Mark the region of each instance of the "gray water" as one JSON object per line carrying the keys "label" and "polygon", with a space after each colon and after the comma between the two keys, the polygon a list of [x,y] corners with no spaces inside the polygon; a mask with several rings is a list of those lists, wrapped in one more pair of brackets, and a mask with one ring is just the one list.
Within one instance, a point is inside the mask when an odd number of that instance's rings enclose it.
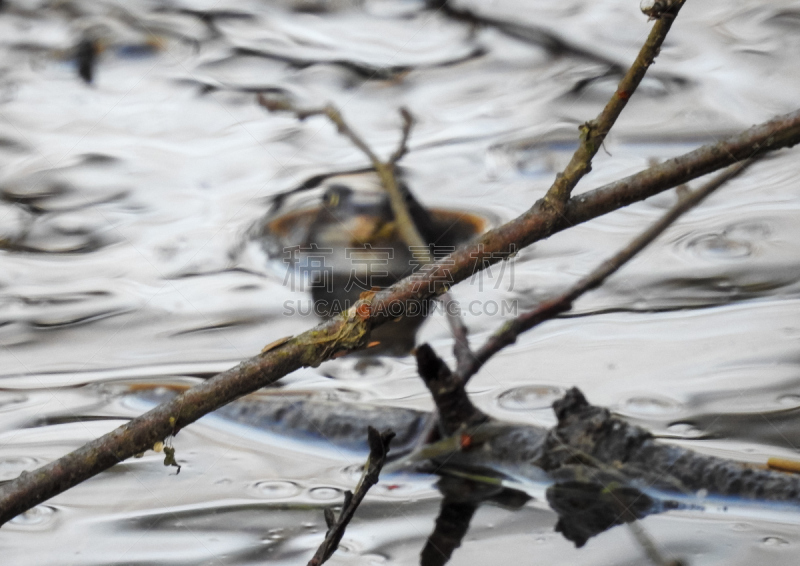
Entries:
{"label": "gray water", "polygon": [[[37,467],[110,430],[143,409],[124,400],[129,383],[192,384],[257,353],[266,343],[311,327],[313,316],[286,316],[286,305],[309,304],[307,289],[285,285],[285,264],[267,260],[262,243],[252,237],[275,195],[317,174],[363,167],[365,159],[322,118],[298,121],[257,107],[253,90],[285,92],[307,106],[333,101],[380,154],[389,155],[399,138],[401,105],[418,118],[403,166],[410,187],[427,206],[475,211],[495,223],[514,218],[542,195],[573,150],[578,124],[595,116],[616,85],[604,61],[630,62],[650,29],[635,0],[499,0],[469,4],[490,17],[539,27],[568,41],[576,53],[560,55],[489,28],[473,29],[410,0],[144,1],[129,2],[6,0],[0,17],[0,240],[14,243],[0,258],[0,481]],[[797,151],[785,151],[755,166],[670,229],[656,244],[563,317],[531,332],[490,362],[470,385],[479,407],[499,418],[551,425],[551,400],[575,384],[592,400],[695,450],[763,464],[769,456],[799,457],[800,435],[792,419],[800,410],[800,237]],[[309,559],[325,531],[322,508],[337,502],[357,481],[358,455],[263,439],[258,433],[208,420],[188,428],[174,440],[182,472],[162,466],[163,455],[147,452],[34,509],[0,529],[3,564],[303,564]],[[800,101],[800,4],[786,0],[688,0],[654,67],[607,140],[579,193],[790,110]],[[489,304],[527,307],[570,284],[631,239],[676,199],[670,192],[553,237],[520,253],[501,278],[498,270],[454,287],[475,345],[511,315]],[[647,518],[641,523],[664,552],[693,564],[795,564],[800,514],[759,508],[716,513],[678,512]],[[625,527],[614,528],[578,550],[552,530],[556,517],[536,500],[517,512],[484,506],[452,564],[645,564],[644,554]],[[338,564],[416,563],[440,501],[432,477],[389,477],[372,491],[332,561]],[[282,382],[287,389],[318,390],[374,404],[429,409],[432,405],[409,356],[362,363],[346,358],[295,373]],[[91,86],[79,79],[72,51],[89,34],[103,44]],[[452,343],[443,318],[432,316],[418,337],[448,355]]]}

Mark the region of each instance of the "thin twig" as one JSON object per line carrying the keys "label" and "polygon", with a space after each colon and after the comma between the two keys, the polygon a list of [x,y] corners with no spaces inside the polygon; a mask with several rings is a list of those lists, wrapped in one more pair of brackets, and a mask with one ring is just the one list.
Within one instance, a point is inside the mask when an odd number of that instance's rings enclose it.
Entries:
{"label": "thin twig", "polygon": [[544,205],[562,212],[574,188],[583,176],[590,172],[592,159],[602,145],[605,138],[643,78],[646,72],[658,54],[662,44],[685,0],[667,0],[661,11],[649,15],[657,20],[634,62],[620,82],[616,90],[600,114],[595,119],[585,123],[580,128],[580,143],[569,163],[550,188],[545,196]]}
{"label": "thin twig", "polygon": [[456,373],[463,371],[471,362],[474,356],[469,344],[468,329],[459,313],[458,303],[452,297],[450,291],[441,295],[440,300],[454,340],[453,352],[456,362]]}
{"label": "thin twig", "polygon": [[399,109],[403,122],[402,137],[397,149],[392,155],[389,161],[390,166],[395,164],[408,152],[408,142],[412,128],[414,124],[413,116],[407,108],[403,107]]}
{"label": "thin twig", "polygon": [[473,355],[459,376],[465,383],[495,354],[505,347],[514,343],[520,334],[570,309],[574,301],[588,291],[597,287],[652,242],[683,214],[698,204],[714,191],[747,169],[756,159],[752,159],[733,165],[697,190],[683,193],[675,206],[629,244],[576,283],[564,293],[541,303],[535,308],[522,314],[508,322],[490,337],[482,347]]}
{"label": "thin twig", "polygon": [[328,526],[325,538],[308,564],[308,566],[319,566],[328,560],[338,548],[347,527],[370,488],[378,482],[380,472],[384,465],[389,451],[390,442],[396,434],[389,429],[381,433],[372,427],[368,427],[368,437],[370,452],[360,480],[354,492],[346,491],[343,506],[338,518],[334,519],[332,511],[326,510],[325,518]]}
{"label": "thin twig", "polygon": [[56,460],[21,475],[0,487],[0,525],[40,503],[151,447],[212,411],[240,397],[272,383],[301,367],[315,367],[339,352],[365,347],[369,330],[397,316],[409,301],[429,298],[498,261],[496,254],[521,249],[572,225],[590,220],[749,157],[800,143],[800,110],[748,129],[737,135],[670,160],[637,174],[571,199],[560,222],[553,222],[552,216],[535,206],[517,218],[486,233],[474,243],[464,246],[423,273],[407,278],[367,300],[360,301],[348,311],[241,363]]}
{"label": "thin twig", "polygon": [[400,111],[403,121],[403,132],[400,144],[388,162],[382,161],[369,146],[347,123],[338,109],[330,104],[320,108],[302,109],[285,99],[273,99],[259,93],[257,99],[259,104],[272,112],[284,111],[294,113],[301,121],[311,116],[324,115],[337,127],[338,132],[346,137],[360,150],[366,155],[378,175],[382,185],[387,194],[400,238],[409,246],[417,250],[417,256],[426,264],[431,263],[433,259],[428,248],[428,244],[422,236],[411,215],[406,204],[406,196],[397,181],[395,173],[395,163],[407,152],[407,140],[414,122],[407,108]]}

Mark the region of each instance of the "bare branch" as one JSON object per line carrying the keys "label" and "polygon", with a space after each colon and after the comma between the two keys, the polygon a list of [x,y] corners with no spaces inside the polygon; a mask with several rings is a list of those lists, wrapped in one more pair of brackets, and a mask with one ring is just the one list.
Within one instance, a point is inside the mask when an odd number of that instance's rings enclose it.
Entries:
{"label": "bare branch", "polygon": [[544,205],[562,211],[574,188],[583,176],[591,172],[591,162],[612,127],[639,85],[645,74],[659,52],[662,44],[685,0],[670,0],[669,8],[650,15],[657,20],[634,62],[622,79],[613,95],[597,118],[580,126],[580,143],[569,163],[550,188],[545,196]]}
{"label": "bare branch", "polygon": [[312,558],[308,563],[308,566],[319,566],[328,560],[337,549],[348,525],[352,519],[358,507],[363,500],[370,488],[378,482],[380,472],[384,465],[389,451],[389,444],[396,434],[389,429],[381,433],[372,427],[368,427],[368,436],[370,451],[362,476],[354,492],[346,491],[343,507],[338,517],[334,519],[332,511],[326,509],[325,517],[328,528],[325,538]]}
{"label": "bare branch", "polygon": [[407,302],[443,293],[453,285],[498,262],[501,258],[562,230],[649,197],[740,161],[783,147],[790,147],[800,142],[800,111],[795,111],[749,129],[727,139],[707,145],[623,179],[571,198],[567,205],[563,216],[542,209],[540,200],[528,211],[510,222],[488,232],[468,245],[461,247],[448,257],[441,259],[431,268],[399,282],[388,289],[377,293],[372,303],[373,318],[387,319]]}
{"label": "bare branch", "polygon": [[357,349],[366,345],[370,329],[396,317],[410,300],[426,299],[498,261],[496,254],[521,249],[572,225],[584,222],[749,157],[769,151],[792,146],[800,142],[800,110],[749,129],[734,137],[709,145],[619,181],[573,198],[568,203],[565,216],[558,221],[537,206],[511,221],[488,232],[474,243],[463,247],[428,270],[403,280],[367,300],[358,301],[350,310],[224,372],[66,455],[35,470],[23,474],[0,487],[0,524],[126,459],[144,451],[208,413],[239,397],[272,383],[301,367],[315,367],[337,353]]}
{"label": "bare branch", "polygon": [[433,259],[430,254],[427,244],[413,220],[406,204],[406,197],[395,177],[395,163],[406,151],[406,144],[413,122],[410,112],[401,108],[401,114],[404,120],[403,135],[399,148],[388,162],[381,161],[368,145],[346,122],[338,109],[330,105],[316,109],[300,109],[286,99],[272,99],[260,93],[256,100],[271,112],[283,111],[292,112],[301,120],[318,115],[325,115],[337,128],[338,132],[346,137],[367,156],[380,179],[382,185],[387,194],[400,237],[408,246],[417,248],[423,257],[424,263],[431,263]]}
{"label": "bare branch", "polygon": [[698,204],[714,191],[749,167],[755,161],[751,159],[734,165],[695,191],[687,192],[680,196],[677,204],[627,246],[607,260],[561,295],[543,302],[533,309],[522,314],[507,323],[490,337],[482,347],[472,356],[459,377],[466,383],[480,368],[490,358],[505,347],[514,343],[520,334],[570,309],[574,301],[588,291],[597,287],[659,236],[683,214]]}

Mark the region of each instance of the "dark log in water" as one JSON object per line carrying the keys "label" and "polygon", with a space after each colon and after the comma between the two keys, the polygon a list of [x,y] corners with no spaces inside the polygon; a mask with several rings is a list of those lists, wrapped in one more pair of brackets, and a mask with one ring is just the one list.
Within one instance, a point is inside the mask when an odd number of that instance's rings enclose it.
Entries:
{"label": "dark log in water", "polygon": [[[657,441],[647,430],[616,417],[607,409],[591,405],[575,387],[553,404],[559,422],[553,429],[492,420],[457,430],[452,436],[421,449],[401,462],[418,470],[440,474],[446,482],[444,512],[435,534],[450,541],[444,554],[429,550],[426,556],[432,565],[447,557],[459,544],[454,531],[466,532],[469,517],[454,524],[449,517],[456,510],[476,509],[481,501],[496,501],[499,494],[516,493],[524,501],[528,496],[499,486],[500,479],[550,484],[546,492],[547,501],[560,518],[555,529],[580,547],[591,537],[614,526],[673,509],[702,509],[703,498],[697,492],[753,500],[800,504],[800,476],[766,469],[750,464],[700,454],[688,449]],[[303,440],[322,441],[341,448],[366,451],[366,430],[369,425],[389,426],[397,432],[397,457],[410,452],[427,429],[428,413],[400,408],[380,407],[316,397],[307,393],[254,395],[235,402],[215,412],[219,417],[258,429]],[[163,390],[136,393],[153,401],[163,401]],[[485,480],[486,498],[475,484]]]}
{"label": "dark log in water", "polygon": [[[492,420],[456,431],[452,437],[422,448],[412,460],[423,470],[430,461],[441,474],[456,470],[478,471],[492,476],[534,481],[576,482],[629,485],[641,490],[686,496],[705,490],[708,495],[729,496],[746,499],[800,504],[800,476],[746,463],[700,454],[689,449],[656,440],[651,433],[612,414],[608,409],[591,405],[576,387],[553,404],[559,423],[551,429],[530,425]],[[325,441],[337,447],[367,451],[366,432],[368,426],[391,427],[397,434],[393,450],[398,456],[409,451],[427,427],[428,413],[403,408],[381,407],[324,398],[307,393],[299,392],[248,396],[214,412],[219,417],[262,430],[303,440]],[[138,391],[137,396],[157,403],[176,393],[162,390]]]}
{"label": "dark log in water", "polygon": [[689,494],[704,490],[711,495],[732,496],[746,499],[774,501],[800,504],[800,476],[761,468],[750,464],[700,454],[688,449],[659,442],[646,430],[613,416],[608,409],[592,406],[576,387],[553,405],[560,423],[548,433],[540,464],[552,477],[577,464],[584,468],[606,469],[616,471],[640,489],[655,489],[666,492]]}

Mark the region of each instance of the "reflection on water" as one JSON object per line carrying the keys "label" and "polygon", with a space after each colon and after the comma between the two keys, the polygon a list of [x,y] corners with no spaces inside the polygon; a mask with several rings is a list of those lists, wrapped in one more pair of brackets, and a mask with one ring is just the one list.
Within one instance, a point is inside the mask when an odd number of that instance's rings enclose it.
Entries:
{"label": "reflection on water", "polygon": [[[493,223],[513,218],[541,196],[572,151],[577,125],[594,116],[614,86],[619,64],[630,60],[649,30],[634,1],[538,1],[455,2],[460,17],[415,1],[337,0],[118,2],[5,0],[0,12],[0,481],[34,468],[117,426],[138,412],[121,399],[127,380],[190,385],[252,355],[274,339],[304,330],[315,322],[313,315],[286,316],[285,304],[309,299],[305,292],[285,286],[286,266],[268,262],[261,242],[250,237],[274,196],[316,177],[363,169],[363,157],[325,121],[266,114],[254,103],[254,91],[289,94],[305,105],[333,101],[382,156],[395,150],[400,123],[395,109],[406,105],[418,120],[402,170],[411,189],[427,207],[475,212]],[[690,214],[602,288],[580,300],[569,316],[545,325],[487,364],[471,386],[480,408],[501,418],[550,425],[546,406],[557,393],[577,384],[589,398],[690,447],[759,463],[769,456],[797,457],[799,247],[797,159],[785,154],[759,164]],[[188,428],[175,440],[181,475],[161,465],[164,456],[148,452],[17,518],[0,530],[6,563],[302,563],[312,554],[325,528],[321,510],[354,484],[355,457],[266,444],[244,427],[224,428],[210,421]],[[794,108],[800,83],[793,56],[798,46],[796,2],[688,2],[640,93],[632,101],[579,190],[588,189]],[[511,272],[473,279],[453,289],[462,306],[507,300],[524,308],[571,283],[621,246],[675,200],[667,193],[554,237],[518,254]],[[794,564],[798,514],[732,510],[709,515],[684,510],[647,518],[642,524],[666,553],[696,564]],[[515,511],[481,506],[453,563],[489,563],[501,557],[525,563],[629,564],[642,562],[642,551],[624,529],[615,528],[578,549],[552,532],[557,517],[540,498]],[[431,477],[388,477],[367,500],[335,560],[356,564],[417,561],[441,503]],[[426,410],[431,403],[409,357],[365,362],[346,358],[293,374],[283,382],[285,389],[335,389],[345,382],[354,399]],[[510,315],[478,308],[464,314],[475,344]],[[450,350],[445,319],[433,315],[419,333],[442,353]],[[91,85],[79,78],[77,56],[87,40],[95,47]],[[480,26],[463,15],[467,9],[487,17]]]}

